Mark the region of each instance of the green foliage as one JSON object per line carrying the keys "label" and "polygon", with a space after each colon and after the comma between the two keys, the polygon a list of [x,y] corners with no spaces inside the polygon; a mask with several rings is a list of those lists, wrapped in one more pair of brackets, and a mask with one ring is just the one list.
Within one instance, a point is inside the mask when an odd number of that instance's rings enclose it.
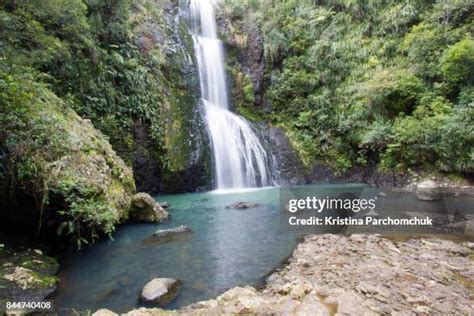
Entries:
{"label": "green foliage", "polygon": [[474,168],[474,104],[472,101],[471,104],[465,107],[459,107],[454,108],[452,115],[447,117],[440,128],[439,133],[439,142],[433,145],[435,146],[434,150],[438,157],[436,164],[442,171],[459,172],[471,173]]}
{"label": "green foliage", "polygon": [[363,134],[360,144],[362,148],[366,148],[375,152],[384,150],[391,141],[393,133],[392,130],[392,123],[386,119],[381,118],[375,120],[367,129],[366,133]]}
{"label": "green foliage", "polygon": [[395,68],[380,70],[376,70],[369,80],[362,82],[356,86],[355,96],[358,101],[369,107],[372,113],[393,117],[401,113],[410,113],[423,89],[423,84],[415,75],[408,70]]}
{"label": "green foliage", "polygon": [[281,60],[281,57],[285,54],[287,42],[285,35],[281,33],[278,29],[270,29],[266,34],[266,40],[264,43],[264,53],[265,59],[269,61],[270,63],[274,64]]}
{"label": "green foliage", "polygon": [[114,148],[120,152],[130,164],[128,153],[134,149],[130,139],[134,122],[138,120],[149,126],[149,135],[153,141],[153,152],[157,158],[165,160],[165,128],[163,116],[163,106],[170,94],[173,99],[175,86],[181,84],[176,81],[168,81],[165,75],[176,72],[174,59],[177,54],[168,54],[166,45],[151,48],[145,53],[138,48],[136,35],[141,33],[141,23],[147,18],[163,26],[163,32],[172,32],[166,28],[163,15],[158,6],[146,0],[135,3],[129,0],[109,1],[47,0],[45,1],[21,1],[2,4],[0,8],[0,42],[0,58],[11,64],[33,68],[46,75],[41,80],[48,83],[51,89],[82,117],[89,118],[95,126],[107,135]]}
{"label": "green foliage", "polygon": [[68,235],[71,239],[76,241],[77,248],[81,248],[83,245],[88,244],[90,240],[94,241],[103,234],[111,235],[115,228],[116,218],[115,209],[110,206],[110,204],[103,200],[85,199],[81,198],[79,202],[74,201],[70,202],[68,210],[58,211],[58,212],[64,219],[59,226],[57,231],[58,235]]}
{"label": "green foliage", "polygon": [[[468,0],[450,0],[433,3],[422,1],[345,1],[341,0],[319,1],[281,1],[262,0],[254,7],[246,5],[243,19],[255,18],[261,28],[264,39],[262,47],[266,64],[266,98],[272,109],[265,117],[273,123],[285,127],[292,143],[307,167],[317,162],[324,162],[333,166],[336,171],[343,172],[355,164],[364,164],[372,158],[384,170],[402,170],[415,167],[453,172],[473,173],[472,132],[473,77],[473,18],[474,4]],[[234,0],[226,0],[224,5],[231,6]]]}
{"label": "green foliage", "polygon": [[474,40],[470,39],[464,39],[448,48],[441,59],[441,70],[446,80],[455,84],[466,85],[472,85],[474,80]]}

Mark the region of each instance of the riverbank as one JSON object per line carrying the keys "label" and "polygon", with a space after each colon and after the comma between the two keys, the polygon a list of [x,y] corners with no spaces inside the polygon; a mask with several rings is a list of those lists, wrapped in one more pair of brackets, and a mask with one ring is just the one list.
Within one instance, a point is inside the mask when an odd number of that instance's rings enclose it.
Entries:
{"label": "riverbank", "polygon": [[[298,313],[317,315],[346,314],[368,315],[389,313],[404,314],[470,314],[474,312],[471,304],[474,281],[474,242],[454,241],[436,238],[402,240],[402,241],[391,240],[377,235],[353,235],[349,236],[325,234],[307,236],[294,251],[287,266],[269,276],[266,287],[260,291],[252,287],[235,287],[213,299],[196,303],[175,311],[141,308],[130,311],[127,315],[195,314],[199,315],[240,313],[245,314]],[[94,315],[107,315],[108,311],[99,309]]]}

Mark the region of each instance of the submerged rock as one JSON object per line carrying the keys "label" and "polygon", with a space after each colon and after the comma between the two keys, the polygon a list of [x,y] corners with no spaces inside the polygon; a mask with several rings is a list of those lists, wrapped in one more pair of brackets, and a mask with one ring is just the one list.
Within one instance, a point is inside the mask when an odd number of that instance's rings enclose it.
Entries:
{"label": "submerged rock", "polygon": [[143,302],[157,303],[163,306],[167,305],[178,296],[180,290],[182,286],[182,281],[169,278],[155,278],[146,284],[142,290],[140,298]]}
{"label": "submerged rock", "polygon": [[191,233],[192,231],[188,226],[182,225],[175,228],[167,229],[161,229],[156,231],[152,236],[155,240],[158,239],[163,239],[174,235],[187,233]]}
{"label": "submerged rock", "polygon": [[165,202],[160,203],[161,206],[165,209],[167,209],[171,207],[171,204],[170,203],[165,201]]}
{"label": "submerged rock", "polygon": [[159,222],[165,219],[169,218],[169,213],[158,203],[152,198],[149,194],[141,192],[133,196],[131,204],[130,216],[132,220],[142,222]]}
{"label": "submerged rock", "polygon": [[419,183],[416,188],[416,195],[419,200],[434,200],[442,198],[442,192],[441,188],[437,185],[437,183],[432,180],[426,180]]}
{"label": "submerged rock", "polygon": [[261,205],[260,204],[255,202],[240,201],[242,202],[236,202],[230,205],[226,206],[227,209],[233,208],[236,209],[242,209],[255,208]]}

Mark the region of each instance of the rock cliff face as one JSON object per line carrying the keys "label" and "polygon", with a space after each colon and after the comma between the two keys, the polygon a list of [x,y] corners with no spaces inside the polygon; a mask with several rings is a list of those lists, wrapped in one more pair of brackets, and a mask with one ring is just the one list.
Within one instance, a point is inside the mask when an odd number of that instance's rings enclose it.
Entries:
{"label": "rock cliff face", "polygon": [[363,166],[354,167],[347,171],[342,173],[338,173],[325,164],[316,164],[310,170],[306,172],[306,179],[307,183],[315,184],[322,183],[326,184],[329,183],[364,183],[380,187],[401,188],[409,184],[410,178],[407,174],[381,172],[377,169],[376,165],[370,164]]}
{"label": "rock cliff face", "polygon": [[2,113],[9,113],[0,117],[3,128],[0,143],[2,150],[0,188],[2,198],[0,202],[0,218],[4,228],[19,231],[44,233],[56,236],[56,231],[79,244],[85,241],[94,239],[103,234],[112,233],[115,224],[127,219],[131,197],[135,190],[135,186],[131,170],[116,154],[104,136],[91,125],[90,121],[82,119],[44,85],[35,83],[28,78],[17,74],[1,74],[7,89],[1,95]]}
{"label": "rock cliff face", "polygon": [[225,6],[217,6],[217,20],[221,38],[225,45],[227,76],[229,80],[231,103],[235,108],[235,112],[254,122],[257,122],[271,152],[275,159],[277,176],[280,185],[294,185],[306,183],[304,169],[299,158],[289,142],[284,130],[277,127],[267,126],[263,115],[266,110],[264,95],[264,85],[265,63],[263,52],[263,39],[259,25],[253,16],[235,18],[227,12]]}
{"label": "rock cliff face", "polygon": [[[183,21],[177,18],[178,8],[176,3],[169,1],[160,1],[155,9],[158,13],[152,15],[149,10],[140,7],[136,8],[135,16],[142,16],[134,28],[136,42],[142,53],[150,58],[162,57],[165,62],[162,83],[163,95],[160,113],[155,114],[161,118],[164,131],[163,139],[153,139],[149,124],[145,121],[135,120],[133,128],[133,146],[124,150],[119,149],[119,153],[131,161],[138,190],[150,193],[175,193],[196,191],[210,188],[211,180],[211,165],[207,137],[200,112],[199,101],[199,81],[191,36],[188,31]],[[156,56],[156,51],[166,49],[160,56]]]}
{"label": "rock cliff face", "polygon": [[264,81],[264,73],[265,65],[263,55],[263,41],[260,30],[255,20],[251,18],[243,20],[235,19],[228,15],[223,6],[219,6],[217,12],[217,16],[221,40],[222,39],[225,45],[227,73],[230,85],[231,98],[238,113],[244,115],[249,114],[250,118],[255,110],[261,110],[263,105]]}
{"label": "rock cliff face", "polygon": [[283,129],[276,127],[268,127],[264,129],[264,133],[268,141],[270,149],[275,158],[277,166],[276,171],[278,173],[277,177],[279,180],[279,184],[283,186],[291,186],[306,183],[305,170],[298,156],[292,147]]}

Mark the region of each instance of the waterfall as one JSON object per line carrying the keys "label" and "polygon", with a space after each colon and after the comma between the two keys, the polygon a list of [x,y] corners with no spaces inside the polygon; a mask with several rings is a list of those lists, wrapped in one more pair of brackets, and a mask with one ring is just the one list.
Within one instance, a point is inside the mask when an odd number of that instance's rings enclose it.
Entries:
{"label": "waterfall", "polygon": [[229,107],[226,79],[224,69],[224,59],[223,46],[217,35],[215,14],[212,0],[189,0],[186,4],[185,8],[193,40],[196,57],[198,62],[204,118],[210,138],[213,155],[213,161],[215,168],[215,185],[217,189],[230,189],[269,186],[275,184],[269,169],[271,158],[263,146],[255,130],[249,122],[242,117],[230,112]]}

